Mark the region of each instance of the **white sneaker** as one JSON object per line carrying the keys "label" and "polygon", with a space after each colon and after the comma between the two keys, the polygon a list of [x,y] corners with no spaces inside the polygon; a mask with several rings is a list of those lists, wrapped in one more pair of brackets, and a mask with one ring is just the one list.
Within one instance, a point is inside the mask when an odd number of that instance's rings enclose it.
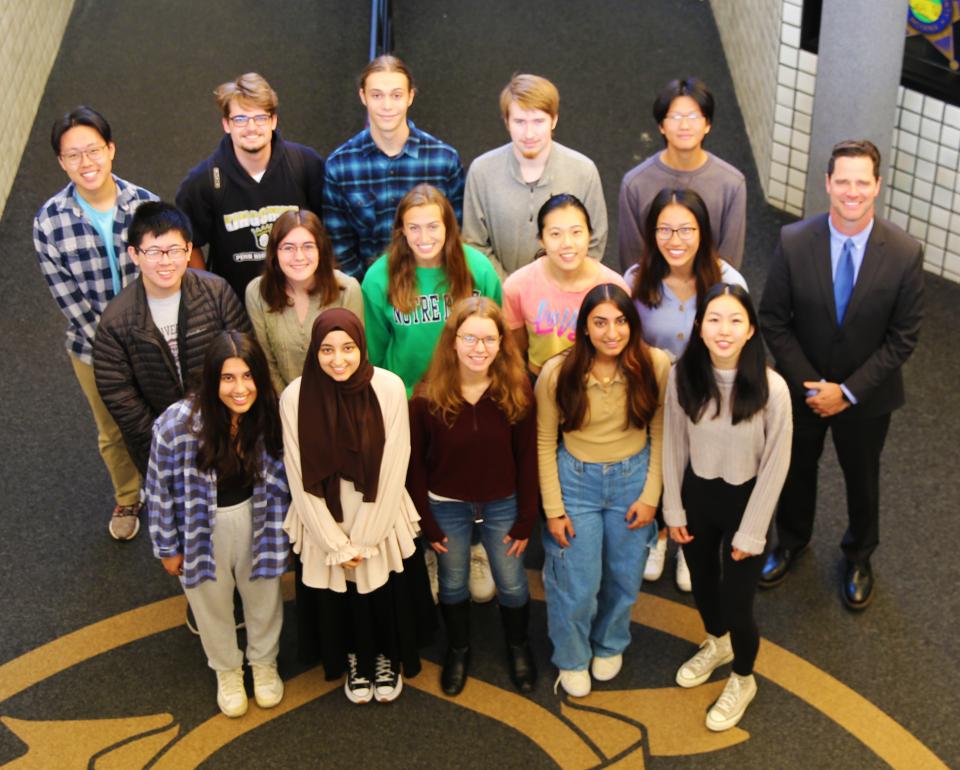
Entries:
{"label": "white sneaker", "polygon": [[692,586],[690,574],[683,552],[682,546],[677,551],[675,580],[677,588],[682,592],[689,593],[692,591]]}
{"label": "white sneaker", "polygon": [[255,701],[259,707],[265,709],[274,707],[281,702],[284,692],[284,685],[278,674],[276,663],[250,663],[253,678]]}
{"label": "white sneaker", "polygon": [[248,699],[244,688],[242,667],[232,670],[216,672],[217,680],[217,703],[222,713],[227,717],[234,718],[242,716],[248,711]]}
{"label": "white sneaker", "polygon": [[753,675],[742,677],[732,672],[721,695],[708,712],[705,722],[707,728],[713,731],[723,731],[734,727],[740,720],[757,693],[757,685]]}
{"label": "white sneaker", "polygon": [[570,696],[577,697],[584,697],[590,694],[591,688],[591,681],[589,672],[586,670],[559,670],[559,674],[554,687],[555,695],[560,685]]}
{"label": "white sneaker", "polygon": [[438,605],[439,599],[438,562],[436,552],[429,546],[424,550],[424,555],[430,588],[434,603]]}
{"label": "white sneaker", "polygon": [[643,580],[647,582],[655,582],[661,577],[664,570],[667,548],[667,538],[658,538],[654,546],[650,547],[643,575]]}
{"label": "white sneaker", "polygon": [[733,652],[729,632],[720,638],[709,635],[701,645],[699,651],[679,668],[676,675],[676,683],[682,687],[688,688],[697,686],[707,681],[715,669],[733,660]]}
{"label": "white sneaker", "polygon": [[477,603],[486,603],[492,600],[495,594],[495,586],[487,554],[481,544],[471,545],[470,554],[470,564],[469,589],[472,600]]}
{"label": "white sneaker", "polygon": [[591,669],[591,676],[598,681],[610,681],[619,673],[622,667],[622,654],[606,657],[595,656],[592,660]]}

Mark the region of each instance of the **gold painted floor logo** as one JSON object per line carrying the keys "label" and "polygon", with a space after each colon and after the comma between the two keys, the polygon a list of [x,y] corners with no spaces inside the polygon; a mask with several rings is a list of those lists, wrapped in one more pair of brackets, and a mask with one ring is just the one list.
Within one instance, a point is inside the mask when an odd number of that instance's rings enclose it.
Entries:
{"label": "gold painted floor logo", "polygon": [[[183,735],[175,716],[168,713],[126,718],[61,721],[27,720],[5,710],[3,704],[15,695],[93,657],[182,624],[186,599],[179,595],[113,617],[67,635],[0,666],[0,722],[27,746],[26,752],[5,766],[10,770],[93,768],[100,770],[123,770],[147,767],[168,770],[196,767],[218,750],[259,727],[341,687],[339,681],[326,682],[319,666],[287,681],[284,700],[275,709],[261,710],[252,703],[246,716],[232,720],[217,714]],[[449,699],[439,690],[439,670],[426,660],[421,674],[404,685],[510,726],[536,744],[562,770],[588,770],[592,768],[644,768],[645,757],[670,757],[717,751],[750,739],[749,733],[739,728],[713,734],[703,726],[703,715],[722,690],[724,681],[712,682],[689,691],[677,687],[595,691],[587,698],[562,700],[557,713],[531,700],[473,677],[458,697]],[[777,684],[829,718],[895,769],[947,768],[930,750],[885,713],[834,678],[786,650],[763,639],[755,670],[756,675]],[[698,614],[687,606],[642,593],[633,609],[633,621],[692,643],[700,642],[703,633]],[[529,571],[532,598],[542,600],[543,590],[539,572]],[[292,574],[284,576],[285,598],[293,598]]]}

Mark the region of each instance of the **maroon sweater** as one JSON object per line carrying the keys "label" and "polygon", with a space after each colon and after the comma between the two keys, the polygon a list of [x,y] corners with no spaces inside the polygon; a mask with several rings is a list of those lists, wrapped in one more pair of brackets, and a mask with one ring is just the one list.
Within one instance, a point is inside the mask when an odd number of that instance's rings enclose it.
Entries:
{"label": "maroon sweater", "polygon": [[421,524],[425,537],[431,542],[441,542],[445,536],[432,515],[428,499],[428,491],[444,497],[473,502],[489,502],[517,494],[518,516],[509,533],[511,538],[524,540],[529,537],[538,512],[539,502],[535,404],[531,392],[528,413],[512,426],[496,403],[485,393],[476,405],[464,404],[453,425],[447,426],[439,416],[431,413],[428,402],[423,397],[414,397],[410,402],[411,456],[408,469],[407,488],[422,518]]}

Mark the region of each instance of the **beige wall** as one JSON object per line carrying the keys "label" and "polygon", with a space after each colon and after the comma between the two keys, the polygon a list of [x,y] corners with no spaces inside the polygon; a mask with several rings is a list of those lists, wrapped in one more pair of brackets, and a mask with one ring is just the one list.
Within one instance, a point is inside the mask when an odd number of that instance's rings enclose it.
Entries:
{"label": "beige wall", "polygon": [[0,0],[0,70],[3,74],[3,108],[0,112],[0,214],[2,214],[51,69],[55,59],[75,0]]}
{"label": "beige wall", "polygon": [[[768,194],[768,176],[772,157],[779,46],[783,0],[711,0],[711,6],[720,35],[754,158],[765,194]],[[787,10],[798,15],[800,10],[797,6]]]}

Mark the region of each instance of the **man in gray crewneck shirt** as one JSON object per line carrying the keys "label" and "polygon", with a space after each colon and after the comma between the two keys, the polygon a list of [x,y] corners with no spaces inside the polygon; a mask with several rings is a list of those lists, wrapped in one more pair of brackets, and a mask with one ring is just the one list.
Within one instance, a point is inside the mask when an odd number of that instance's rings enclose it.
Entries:
{"label": "man in gray crewneck shirt", "polygon": [[619,200],[619,260],[623,270],[637,262],[642,252],[644,224],[653,200],[663,188],[682,188],[695,190],[703,199],[708,209],[714,242],[721,257],[737,269],[742,265],[745,238],[746,188],[744,175],[731,165],[703,149],[702,144],[712,125],[715,99],[704,83],[696,78],[670,81],[658,94],[653,106],[653,114],[666,145],[664,150],[651,156],[625,174],[621,186]]}
{"label": "man in gray crewneck shirt", "polygon": [[599,174],[595,165],[589,158],[554,141],[551,135],[558,122],[559,94],[553,83],[542,77],[529,74],[514,75],[501,93],[499,105],[512,142],[481,155],[471,164],[466,181],[463,221],[463,241],[487,254],[502,277],[533,261],[538,249],[536,216],[541,206],[554,194],[572,193],[583,202],[590,216],[592,231],[589,254],[599,260],[603,257],[607,236],[607,213]]}

